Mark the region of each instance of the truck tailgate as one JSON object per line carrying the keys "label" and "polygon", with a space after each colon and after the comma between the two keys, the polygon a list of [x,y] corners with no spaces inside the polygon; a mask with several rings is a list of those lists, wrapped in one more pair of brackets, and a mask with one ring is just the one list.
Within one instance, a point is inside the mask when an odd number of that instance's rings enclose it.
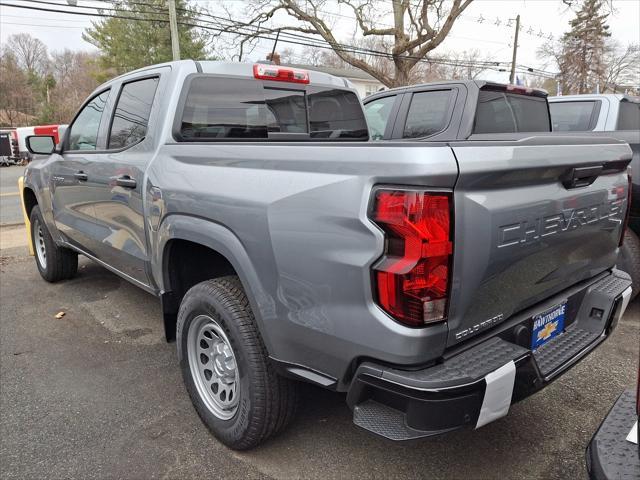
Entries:
{"label": "truck tailgate", "polygon": [[454,191],[455,241],[452,286],[448,319],[449,330],[448,345],[459,343],[500,323],[516,313],[578,282],[594,276],[615,265],[627,204],[628,179],[626,171],[632,154],[627,144],[612,139],[567,137],[551,134],[512,140],[472,140],[451,145],[459,164],[459,177]]}

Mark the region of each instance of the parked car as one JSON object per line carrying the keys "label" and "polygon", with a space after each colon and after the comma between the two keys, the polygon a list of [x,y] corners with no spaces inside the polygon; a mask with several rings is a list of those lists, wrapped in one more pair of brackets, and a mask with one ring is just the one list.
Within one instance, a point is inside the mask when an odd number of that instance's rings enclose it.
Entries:
{"label": "parked car", "polygon": [[633,298],[640,292],[640,211],[640,97],[618,94],[589,94],[552,97],[549,99],[553,130],[559,132],[603,132],[594,134],[620,139],[628,143],[632,148],[633,158],[631,165],[633,179],[629,222],[631,227],[626,231],[624,243],[617,266],[631,275],[634,285]]}
{"label": "parked car", "polygon": [[[177,337],[178,356],[186,388],[199,415],[215,436],[233,449],[250,449],[283,429],[295,413],[297,379],[346,393],[357,426],[395,440],[419,438],[466,427],[478,428],[507,414],[511,404],[546,386],[605,340],[624,311],[631,292],[629,275],[614,268],[627,214],[629,147],[623,141],[494,131],[514,118],[503,111],[517,111],[518,126],[550,125],[545,95],[486,82],[452,82],[424,92],[437,110],[425,109],[423,92],[386,91],[404,131],[414,138],[435,132],[427,141],[370,142],[361,102],[347,81],[330,75],[274,65],[184,61],[144,68],[99,86],[80,109],[57,150],[51,137],[33,136],[26,140],[31,152],[49,156],[31,163],[25,171],[23,196],[39,273],[50,283],[75,276],[80,253],[160,298],[167,338]],[[427,119],[428,130],[412,119]]]}
{"label": "parked car", "polygon": [[586,452],[586,461],[589,475],[592,480],[635,479],[640,478],[640,447],[638,436],[638,425],[640,421],[640,365],[639,363],[636,388],[631,388],[623,392],[618,398],[589,443]]}

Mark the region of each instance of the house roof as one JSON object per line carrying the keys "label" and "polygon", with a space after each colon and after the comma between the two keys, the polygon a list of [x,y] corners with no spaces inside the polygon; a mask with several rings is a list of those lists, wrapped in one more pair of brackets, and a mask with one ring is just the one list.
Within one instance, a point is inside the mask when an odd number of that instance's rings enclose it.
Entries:
{"label": "house roof", "polygon": [[353,68],[341,68],[300,64],[288,64],[285,66],[290,66],[296,68],[300,68],[308,70],[313,70],[343,78],[361,80],[382,83],[371,75],[361,70]]}

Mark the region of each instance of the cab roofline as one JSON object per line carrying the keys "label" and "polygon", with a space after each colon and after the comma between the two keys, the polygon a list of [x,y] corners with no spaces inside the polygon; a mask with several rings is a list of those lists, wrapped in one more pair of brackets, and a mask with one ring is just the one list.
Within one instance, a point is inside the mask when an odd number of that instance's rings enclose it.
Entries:
{"label": "cab roofline", "polygon": [[[253,65],[258,64],[263,64],[266,62],[236,62],[205,60],[201,61],[189,60],[180,60],[147,66],[120,75],[111,79],[97,87],[92,94],[92,95],[104,89],[114,82],[132,75],[141,73],[161,67],[168,67],[178,69],[186,68],[191,71],[195,68],[198,73],[226,76],[237,76],[250,78],[254,78]],[[326,86],[331,86],[343,89],[354,90],[353,84],[346,79],[322,72],[310,69],[303,69],[309,72],[309,85]],[[284,64],[282,68],[288,68]]]}
{"label": "cab roofline", "polygon": [[485,88],[504,90],[513,89],[519,89],[526,90],[526,92],[519,92],[523,94],[545,98],[548,96],[548,92],[542,89],[531,88],[522,86],[505,84],[501,83],[482,80],[445,80],[447,81],[430,82],[398,87],[377,92],[366,97],[368,102],[375,98],[393,93],[401,93],[425,87],[446,87],[456,85],[461,85],[479,90]]}

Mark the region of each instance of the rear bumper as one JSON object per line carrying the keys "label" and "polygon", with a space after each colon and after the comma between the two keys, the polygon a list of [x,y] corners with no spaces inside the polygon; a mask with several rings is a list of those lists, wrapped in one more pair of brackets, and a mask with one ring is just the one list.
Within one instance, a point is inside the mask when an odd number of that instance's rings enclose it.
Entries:
{"label": "rear bumper", "polygon": [[598,480],[637,478],[640,474],[640,446],[629,441],[626,438],[635,422],[639,420],[636,413],[635,394],[634,389],[629,389],[621,394],[593,437],[587,448],[586,455],[587,468],[591,479]]}
{"label": "rear bumper", "polygon": [[401,369],[369,362],[362,363],[357,370],[346,399],[354,414],[354,423],[367,430],[393,440],[405,440],[435,435],[467,426],[478,428],[507,414],[510,405],[541,389],[587,355],[608,337],[627,307],[631,294],[631,281],[626,273],[615,270],[584,289],[576,316],[563,333],[534,351],[529,348],[531,338],[521,334],[531,325],[530,315],[512,327],[468,348],[458,351],[432,366],[413,370]]}

